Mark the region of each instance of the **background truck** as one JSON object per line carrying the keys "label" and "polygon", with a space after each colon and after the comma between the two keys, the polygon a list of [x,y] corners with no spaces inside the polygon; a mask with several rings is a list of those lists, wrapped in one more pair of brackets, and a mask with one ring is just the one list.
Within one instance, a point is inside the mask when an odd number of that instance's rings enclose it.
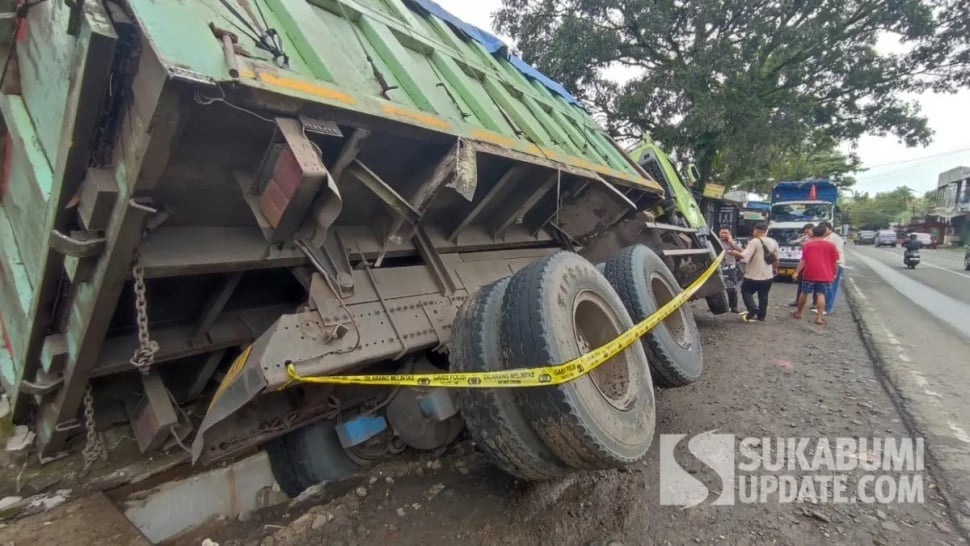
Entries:
{"label": "background truck", "polygon": [[[142,453],[190,443],[194,460],[211,463],[265,447],[279,483],[291,495],[316,482],[344,475],[408,448],[434,450],[453,441],[465,425],[496,464],[516,476],[540,480],[575,470],[623,465],[643,457],[654,431],[653,379],[672,387],[696,381],[703,367],[700,339],[690,308],[682,307],[642,340],[591,373],[565,385],[513,391],[322,385],[291,380],[288,368],[303,376],[483,371],[558,364],[609,341],[668,301],[710,267],[715,257],[706,228],[691,222],[690,201],[666,188],[612,141],[567,91],[516,57],[500,41],[424,0],[230,0],[19,3],[4,0],[0,34],[5,59],[0,105],[4,165],[0,193],[0,312],[3,328],[0,375],[18,422],[33,426],[42,457],[81,446],[89,464],[101,458],[100,429],[129,425]],[[724,292],[716,274],[695,296]]]}
{"label": "background truck", "polygon": [[810,180],[794,182],[778,182],[771,191],[771,207],[769,219],[768,235],[779,243],[779,276],[792,277],[801,258],[801,246],[793,242],[801,235],[803,227],[808,223],[817,224],[824,221],[834,223],[838,197],[838,188],[828,180]]}

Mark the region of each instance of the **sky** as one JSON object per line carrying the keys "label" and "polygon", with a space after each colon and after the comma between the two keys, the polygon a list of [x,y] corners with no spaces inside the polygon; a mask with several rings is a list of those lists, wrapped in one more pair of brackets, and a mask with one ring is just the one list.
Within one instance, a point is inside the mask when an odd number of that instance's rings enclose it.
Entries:
{"label": "sky", "polygon": [[[908,148],[891,135],[882,137],[866,135],[857,142],[855,150],[862,160],[865,170],[856,175],[856,191],[873,193],[891,190],[904,185],[914,189],[919,195],[936,188],[939,173],[958,166],[970,166],[970,89],[954,94],[938,94],[928,93],[912,96],[920,105],[923,113],[929,120],[929,125],[935,132],[933,142],[927,147]],[[436,0],[440,5],[465,21],[488,30],[492,30],[491,14],[501,6],[501,0]],[[850,151],[850,144],[845,144],[845,150]]]}

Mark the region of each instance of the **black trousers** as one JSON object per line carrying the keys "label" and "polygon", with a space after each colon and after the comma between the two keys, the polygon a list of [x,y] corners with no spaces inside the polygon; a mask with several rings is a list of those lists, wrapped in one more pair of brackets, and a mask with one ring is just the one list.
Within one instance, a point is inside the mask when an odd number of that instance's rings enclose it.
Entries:
{"label": "black trousers", "polygon": [[731,312],[736,312],[738,305],[738,298],[737,289],[732,287],[726,290],[729,302],[729,307]]}
{"label": "black trousers", "polygon": [[[760,320],[765,320],[768,304],[768,296],[772,284],[772,280],[755,280],[744,278],[741,288],[741,294],[748,313],[748,317]],[[756,293],[758,297],[758,301],[756,305],[754,296]]]}
{"label": "black trousers", "polygon": [[729,302],[729,307],[732,312],[736,312],[738,305],[738,295],[737,284],[742,277],[742,273],[736,265],[731,267],[726,267],[723,271],[727,294]]}

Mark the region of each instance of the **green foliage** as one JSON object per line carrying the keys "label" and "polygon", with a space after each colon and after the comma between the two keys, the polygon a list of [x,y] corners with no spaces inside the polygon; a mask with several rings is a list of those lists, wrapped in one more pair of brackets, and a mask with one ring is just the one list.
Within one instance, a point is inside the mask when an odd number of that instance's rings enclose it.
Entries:
{"label": "green foliage", "polygon": [[[860,229],[870,229],[874,230],[887,228],[891,223],[899,221],[904,216],[921,215],[926,213],[935,199],[935,195],[932,191],[923,198],[917,198],[911,188],[904,186],[889,192],[882,192],[870,197],[868,194],[853,194],[844,207],[848,214],[849,222],[854,226]],[[932,194],[933,201],[927,199]]]}
{"label": "green foliage", "polygon": [[937,0],[933,3],[938,5],[937,31],[931,39],[923,40],[908,57],[912,69],[919,69],[936,84],[937,89],[952,90],[956,87],[970,87],[970,0]]}
{"label": "green foliage", "polygon": [[791,147],[780,145],[772,146],[765,150],[765,165],[747,179],[735,181],[740,188],[757,193],[768,193],[776,182],[786,180],[804,180],[812,178],[827,178],[844,190],[855,184],[855,178],[850,174],[861,170],[861,160],[854,154],[846,154],[839,150],[837,143],[831,137],[817,136]]}
{"label": "green foliage", "polygon": [[[880,53],[875,47],[878,36],[890,35],[906,44],[925,43],[934,35],[933,3],[938,0],[631,0],[505,0],[495,17],[497,29],[515,39],[525,58],[576,92],[594,112],[605,115],[610,133],[619,138],[636,138],[646,131],[681,159],[695,161],[703,177],[732,185],[737,181],[751,181],[756,187],[775,170],[806,171],[830,161],[838,172],[841,161],[852,162],[852,157],[824,159],[801,147],[829,139],[832,143],[853,140],[865,133],[895,135],[910,145],[928,142],[931,133],[916,104],[903,98],[903,93],[920,89],[924,82],[918,78],[923,66],[908,56]],[[617,70],[622,68],[625,80],[618,84]]]}

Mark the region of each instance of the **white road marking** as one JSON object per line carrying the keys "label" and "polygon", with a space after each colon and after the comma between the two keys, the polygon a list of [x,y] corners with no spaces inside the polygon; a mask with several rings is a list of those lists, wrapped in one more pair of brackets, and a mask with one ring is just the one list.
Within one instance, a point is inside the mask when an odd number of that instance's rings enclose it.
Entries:
{"label": "white road marking", "polygon": [[951,431],[953,431],[956,438],[961,441],[965,443],[970,444],[970,434],[969,434],[957,424],[949,420],[948,419],[947,423]]}
{"label": "white road marking", "polygon": [[869,302],[867,296],[864,294],[855,281],[854,278],[849,277],[847,280],[854,290],[861,301],[865,302],[868,307]]}
{"label": "white road marking", "polygon": [[962,272],[953,271],[952,269],[948,269],[925,261],[923,261],[922,264],[932,268],[947,272],[964,278],[970,279],[970,275]]}
{"label": "white road marking", "polygon": [[[896,352],[896,358],[913,379],[913,381],[928,398],[934,407],[941,408],[943,396],[939,393],[931,389],[929,381],[923,376],[921,372],[913,368],[913,362],[910,356],[903,350],[901,342],[888,328],[882,321],[873,316],[872,320],[891,345],[895,346]],[[970,434],[954,421],[944,412],[947,426],[957,440],[970,446]],[[868,309],[874,311],[872,307],[868,305],[868,299],[851,276],[847,281],[853,291],[861,301],[865,302]]]}
{"label": "white road marking", "polygon": [[[969,274],[933,264],[926,260],[922,260],[921,265],[932,268],[947,272],[964,278],[970,279],[970,274]],[[885,249],[879,248],[878,251],[894,255],[898,255],[897,254]]]}
{"label": "white road marking", "polygon": [[884,263],[876,257],[857,254],[857,259],[869,268],[891,287],[911,301],[970,341],[970,304],[950,296],[923,282],[916,276],[902,272],[898,269]]}

